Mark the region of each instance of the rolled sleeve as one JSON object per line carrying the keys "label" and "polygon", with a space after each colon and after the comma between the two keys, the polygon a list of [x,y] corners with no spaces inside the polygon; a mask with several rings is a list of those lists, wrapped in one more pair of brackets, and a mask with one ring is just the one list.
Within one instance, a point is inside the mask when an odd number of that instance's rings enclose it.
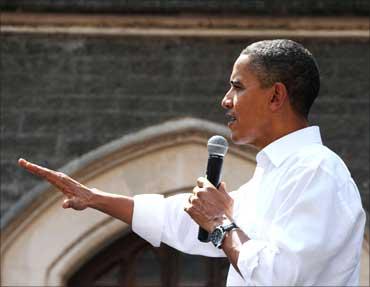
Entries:
{"label": "rolled sleeve", "polygon": [[251,281],[252,274],[255,268],[258,266],[259,262],[259,256],[262,250],[266,248],[267,247],[267,243],[263,241],[255,240],[249,240],[243,244],[241,250],[239,254],[237,265],[239,270],[246,281]]}
{"label": "rolled sleeve", "polygon": [[141,237],[147,241],[151,244],[156,247],[160,246],[165,216],[165,201],[163,195],[155,194],[143,194],[134,196],[134,207],[132,223],[132,230]]}

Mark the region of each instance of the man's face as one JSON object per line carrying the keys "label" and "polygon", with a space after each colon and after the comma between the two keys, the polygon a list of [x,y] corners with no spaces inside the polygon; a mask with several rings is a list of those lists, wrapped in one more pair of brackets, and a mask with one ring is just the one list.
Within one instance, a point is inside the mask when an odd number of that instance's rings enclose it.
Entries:
{"label": "man's face", "polygon": [[222,100],[222,107],[228,110],[227,114],[229,119],[228,126],[231,131],[231,137],[233,141],[238,144],[250,144],[260,148],[264,147],[267,143],[271,120],[271,113],[269,107],[269,96],[273,92],[272,88],[261,88],[259,80],[249,68],[249,55],[241,55],[235,62],[232,73],[230,77],[230,88]]}

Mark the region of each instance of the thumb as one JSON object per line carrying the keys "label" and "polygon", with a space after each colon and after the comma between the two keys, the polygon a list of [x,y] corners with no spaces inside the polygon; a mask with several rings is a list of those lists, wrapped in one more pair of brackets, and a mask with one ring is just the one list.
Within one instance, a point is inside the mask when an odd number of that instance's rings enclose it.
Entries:
{"label": "thumb", "polygon": [[63,207],[65,209],[73,207],[72,206],[72,199],[65,199],[63,202],[62,208]]}
{"label": "thumb", "polygon": [[218,188],[219,191],[223,193],[226,193],[227,195],[227,190],[226,183],[225,182],[221,182]]}

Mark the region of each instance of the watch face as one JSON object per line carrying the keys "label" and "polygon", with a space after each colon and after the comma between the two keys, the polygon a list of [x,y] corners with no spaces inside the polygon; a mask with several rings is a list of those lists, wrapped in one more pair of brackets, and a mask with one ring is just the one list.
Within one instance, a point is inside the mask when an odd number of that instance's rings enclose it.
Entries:
{"label": "watch face", "polygon": [[211,233],[210,238],[213,244],[214,244],[217,248],[219,245],[222,241],[223,237],[223,233],[224,233],[222,229],[218,227],[219,228],[217,228]]}

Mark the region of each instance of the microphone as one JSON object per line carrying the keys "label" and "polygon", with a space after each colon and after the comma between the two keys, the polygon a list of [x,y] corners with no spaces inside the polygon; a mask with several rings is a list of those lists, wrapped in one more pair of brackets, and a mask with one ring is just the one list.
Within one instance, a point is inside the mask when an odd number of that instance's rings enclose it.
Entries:
{"label": "microphone", "polygon": [[[219,187],[220,183],[222,167],[223,163],[223,159],[228,149],[228,144],[227,140],[223,137],[219,135],[216,135],[211,137],[208,141],[207,145],[208,153],[209,154],[206,172],[206,176],[207,180],[211,183],[217,188]],[[210,241],[208,232],[200,227],[198,233],[198,240],[202,242],[208,242]]]}

